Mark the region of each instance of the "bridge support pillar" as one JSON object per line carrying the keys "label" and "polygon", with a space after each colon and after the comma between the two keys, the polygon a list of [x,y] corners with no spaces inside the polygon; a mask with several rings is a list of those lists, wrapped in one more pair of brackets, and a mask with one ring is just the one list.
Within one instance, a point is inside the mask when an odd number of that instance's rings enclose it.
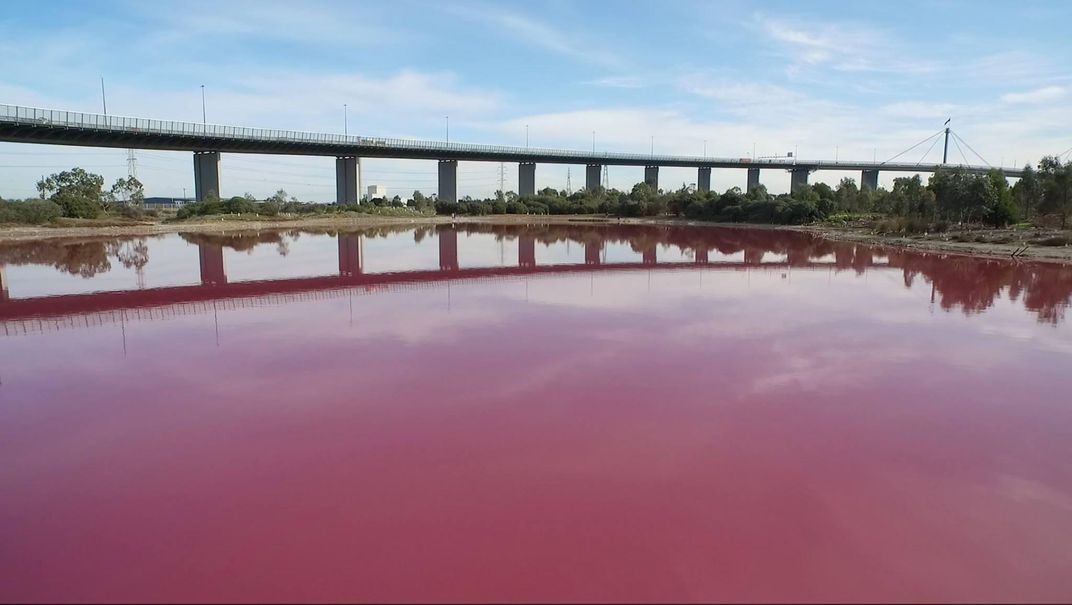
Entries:
{"label": "bridge support pillar", "polygon": [[457,202],[457,160],[440,160],[438,164],[438,181],[439,185],[438,194],[438,200],[446,202]]}
{"label": "bridge support pillar", "polygon": [[658,180],[659,166],[646,166],[644,172],[644,182],[650,186],[655,190],[658,191]]}
{"label": "bridge support pillar", "polygon": [[743,252],[744,263],[747,265],[761,265],[765,252],[762,248],[746,247]]}
{"label": "bridge support pillar", "polygon": [[585,245],[585,265],[597,265],[601,264],[602,242],[587,242]]}
{"label": "bridge support pillar", "polygon": [[338,234],[338,249],[339,271],[340,276],[349,277],[360,275],[363,273],[363,236],[356,234]]}
{"label": "bridge support pillar", "polygon": [[794,168],[790,170],[791,174],[791,186],[790,191],[794,192],[800,187],[808,184],[808,180],[810,169],[806,168]]}
{"label": "bridge support pillar", "polygon": [[878,187],[879,170],[863,170],[862,173],[860,190],[875,191]]}
{"label": "bridge support pillar", "polygon": [[0,266],[0,303],[10,299],[9,290],[9,286],[6,274],[6,267],[1,265]]}
{"label": "bridge support pillar", "polygon": [[359,203],[360,198],[358,169],[358,158],[351,156],[342,156],[336,158],[336,204],[354,204]]}
{"label": "bridge support pillar", "polygon": [[195,195],[196,201],[203,201],[210,196],[220,197],[220,181],[219,174],[220,152],[194,152],[193,161],[194,161]]}
{"label": "bridge support pillar", "polygon": [[589,164],[586,169],[586,190],[593,193],[600,192],[602,189],[601,182],[603,165]]}
{"label": "bridge support pillar", "polygon": [[223,246],[212,244],[199,244],[200,273],[202,285],[207,286],[226,284],[228,280],[225,272]]}
{"label": "bridge support pillar", "polygon": [[709,250],[706,248],[699,248],[695,250],[694,260],[698,264],[709,264]]}
{"label": "bridge support pillar", "polygon": [[711,174],[712,170],[711,167],[701,167],[698,169],[697,188],[699,192],[705,193],[711,191]]}
{"label": "bridge support pillar", "polygon": [[649,265],[653,265],[657,263],[657,246],[653,244],[643,249],[642,254],[642,260],[643,264]]}
{"label": "bridge support pillar", "polygon": [[452,228],[444,228],[437,231],[439,246],[439,259],[441,271],[456,271],[459,269],[458,256],[458,234],[456,229]]}
{"label": "bridge support pillar", "polygon": [[747,168],[747,176],[746,193],[750,192],[761,184],[760,179],[760,168]]}
{"label": "bridge support pillar", "polygon": [[521,234],[518,239],[518,244],[519,266],[524,267],[536,267],[535,248],[535,237],[530,234]]}
{"label": "bridge support pillar", "polygon": [[521,198],[528,198],[535,197],[536,192],[535,179],[535,163],[519,163],[519,189],[518,193]]}

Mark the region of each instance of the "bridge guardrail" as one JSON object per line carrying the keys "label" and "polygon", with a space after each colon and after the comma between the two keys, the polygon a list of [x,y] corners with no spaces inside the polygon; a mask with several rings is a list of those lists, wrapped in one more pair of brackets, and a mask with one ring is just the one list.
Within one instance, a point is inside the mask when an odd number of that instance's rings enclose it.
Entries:
{"label": "bridge guardrail", "polygon": [[[793,159],[753,159],[621,153],[617,152],[589,152],[572,150],[456,143],[423,140],[360,136],[232,126],[128,117],[0,104],[0,122],[141,134],[201,137],[259,142],[281,142],[348,147],[386,147],[400,151],[431,152],[448,152],[453,154],[535,156],[576,160],[580,163],[595,163],[600,160],[694,165],[729,164],[743,168],[818,168],[837,170],[843,164],[845,170],[868,169],[906,171],[935,169],[938,165],[929,164],[881,163],[876,162],[800,161]],[[984,166],[956,165],[974,171],[985,171],[991,167]],[[1018,175],[1020,171],[1003,169],[1008,174]]]}

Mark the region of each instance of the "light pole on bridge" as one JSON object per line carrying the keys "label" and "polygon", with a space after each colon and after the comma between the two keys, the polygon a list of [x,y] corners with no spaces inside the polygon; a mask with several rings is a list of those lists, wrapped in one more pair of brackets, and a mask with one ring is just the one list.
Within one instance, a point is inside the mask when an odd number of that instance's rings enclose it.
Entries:
{"label": "light pole on bridge", "polygon": [[449,144],[449,115],[445,116],[446,126],[446,143]]}
{"label": "light pole on bridge", "polygon": [[348,104],[344,104],[344,135],[348,135]]}
{"label": "light pole on bridge", "polygon": [[203,83],[201,86],[202,105],[203,113],[203,124],[207,124],[205,96],[205,86]]}

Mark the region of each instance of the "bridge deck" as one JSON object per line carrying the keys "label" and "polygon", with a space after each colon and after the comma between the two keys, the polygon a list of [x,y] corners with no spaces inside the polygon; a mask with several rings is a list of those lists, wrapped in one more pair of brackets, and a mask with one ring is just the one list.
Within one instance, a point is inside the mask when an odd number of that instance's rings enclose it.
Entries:
{"label": "bridge deck", "polygon": [[[239,153],[445,160],[646,166],[831,170],[871,170],[913,172],[932,172],[943,166],[939,164],[922,164],[815,160],[784,160],[617,153],[485,145],[264,129],[116,116],[0,104],[0,141],[102,147]],[[969,172],[980,173],[990,170],[990,166],[956,165]],[[1007,176],[1020,177],[1020,169],[1002,169]]]}

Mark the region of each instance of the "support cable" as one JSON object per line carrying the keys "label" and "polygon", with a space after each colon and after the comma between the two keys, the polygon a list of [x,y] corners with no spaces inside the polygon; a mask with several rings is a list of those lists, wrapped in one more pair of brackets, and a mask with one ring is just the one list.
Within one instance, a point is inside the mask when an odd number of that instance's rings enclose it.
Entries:
{"label": "support cable", "polygon": [[883,162],[880,165],[886,164],[909,152],[927,142],[931,139],[939,136],[944,133],[944,129],[943,129],[914,145]]}
{"label": "support cable", "polygon": [[992,169],[994,167],[988,162],[977,152],[963,139],[957,134],[953,132],[953,136],[961,142],[977,157],[985,164]]}
{"label": "support cable", "polygon": [[963,162],[962,166],[966,166],[970,163],[963,150],[956,138],[953,139],[954,144],[960,153],[962,157]]}
{"label": "support cable", "polygon": [[941,139],[936,137],[929,148],[916,164],[918,167],[923,161],[929,155],[936,145]]}

